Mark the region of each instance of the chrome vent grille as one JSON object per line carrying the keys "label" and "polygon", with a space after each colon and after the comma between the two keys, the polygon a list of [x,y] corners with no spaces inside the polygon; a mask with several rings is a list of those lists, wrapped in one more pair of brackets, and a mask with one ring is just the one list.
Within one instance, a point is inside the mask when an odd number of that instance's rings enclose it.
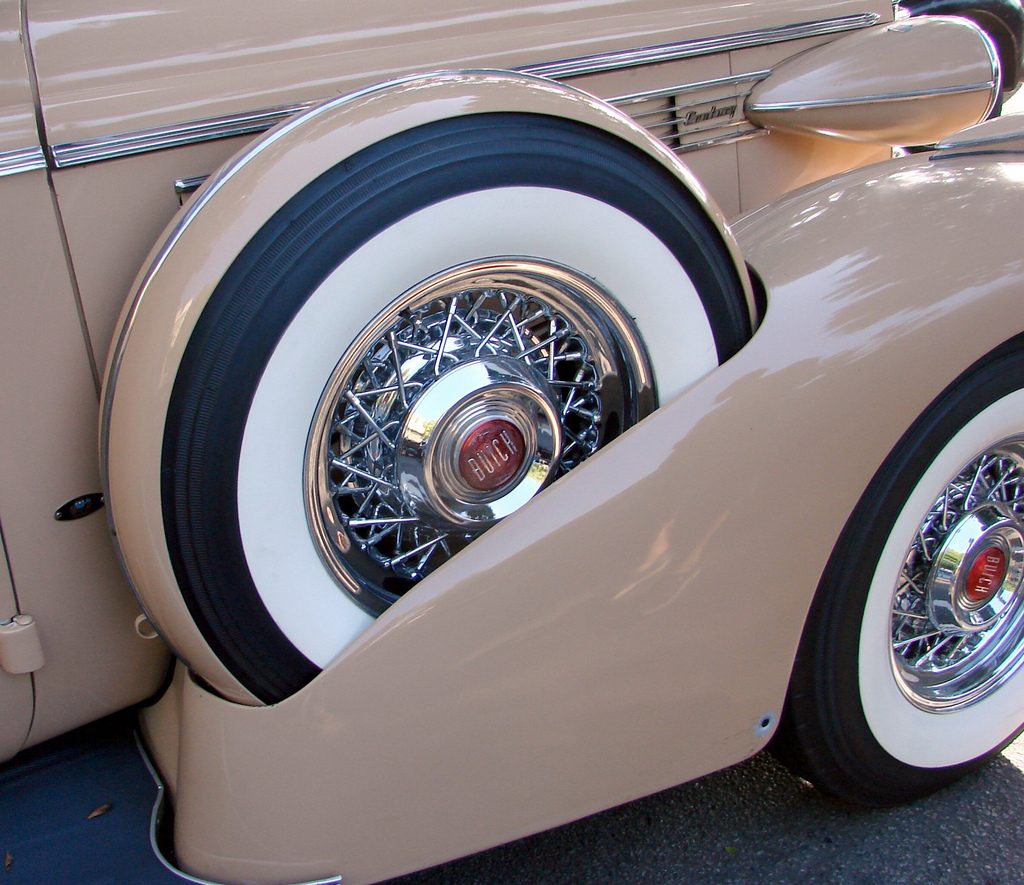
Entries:
{"label": "chrome vent grille", "polygon": [[765,130],[750,123],[744,116],[744,103],[754,86],[768,75],[769,71],[758,71],[753,73],[682,85],[612,98],[609,102],[626,113],[677,154],[701,148],[766,134]]}

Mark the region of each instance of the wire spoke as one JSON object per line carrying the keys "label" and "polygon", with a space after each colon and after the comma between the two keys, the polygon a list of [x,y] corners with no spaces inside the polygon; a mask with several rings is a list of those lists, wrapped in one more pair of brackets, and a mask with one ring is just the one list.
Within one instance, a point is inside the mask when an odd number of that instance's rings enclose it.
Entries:
{"label": "wire spoke", "polygon": [[[582,328],[561,276],[553,286],[532,287],[519,270],[501,275],[489,261],[477,284],[461,289],[425,290],[421,299],[405,301],[388,322],[374,321],[377,332],[339,362],[346,367],[340,381],[333,382],[333,411],[326,426],[318,428],[318,517],[323,520],[325,553],[333,557],[340,571],[369,586],[370,592],[400,593],[448,559],[483,528],[445,529],[444,523],[424,518],[423,503],[410,494],[401,475],[408,421],[424,393],[455,367],[480,359],[516,359],[536,375],[538,391],[551,398],[552,413],[561,416],[562,448],[552,471],[555,477],[584,460],[599,447],[608,396],[620,396],[615,385],[603,385],[605,374],[622,353],[622,329],[629,325],[624,318],[613,323],[600,304],[589,303],[603,323]],[[351,538],[350,549],[333,548],[333,538]],[[588,280],[576,295],[586,303]],[[603,327],[604,319],[616,329],[613,335]]]}

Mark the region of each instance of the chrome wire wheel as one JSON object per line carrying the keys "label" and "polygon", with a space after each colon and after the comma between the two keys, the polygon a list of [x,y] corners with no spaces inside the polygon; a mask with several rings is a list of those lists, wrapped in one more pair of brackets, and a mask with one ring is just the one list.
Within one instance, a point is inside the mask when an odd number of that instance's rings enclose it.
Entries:
{"label": "chrome wire wheel", "polygon": [[848,519],[824,570],[803,632],[776,747],[782,758],[813,783],[848,800],[878,806],[920,798],[981,767],[1024,729],[1024,431],[1024,337],[1018,337],[990,352],[949,383],[909,427],[878,468]]}
{"label": "chrome wire wheel", "polygon": [[633,324],[611,296],[590,279],[566,267],[530,258],[504,257],[468,263],[424,281],[389,304],[343,353],[321,399],[307,447],[306,470],[309,521],[321,556],[341,586],[370,611],[379,612],[494,523],[517,510],[554,479],[570,470],[653,409],[655,400],[649,360]]}
{"label": "chrome wire wheel", "polygon": [[960,709],[986,698],[1018,670],[1024,660],[1024,606],[1021,587],[1024,580],[1024,438],[1014,438],[984,451],[964,467],[944,488],[921,523],[906,554],[893,597],[891,620],[892,667],[901,691],[916,706],[931,713]]}

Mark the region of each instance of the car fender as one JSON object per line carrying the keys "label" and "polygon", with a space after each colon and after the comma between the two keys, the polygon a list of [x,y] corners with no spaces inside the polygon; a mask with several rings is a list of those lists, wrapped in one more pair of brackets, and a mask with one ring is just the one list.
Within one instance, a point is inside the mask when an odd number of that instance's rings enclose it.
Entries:
{"label": "car fender", "polygon": [[307,687],[279,704],[262,708],[233,704],[184,679],[180,688],[181,749],[176,785],[176,851],[186,868],[207,876],[265,881],[343,873],[347,882],[381,879],[457,857],[645,795],[739,761],[766,745],[777,723],[804,620],[832,548],[873,474],[914,419],[969,365],[1023,329],[1024,262],[999,233],[1017,226],[1024,189],[1024,156],[1005,150],[985,157],[939,152],[873,166],[803,190],[738,221],[739,243],[766,285],[768,307],[761,326],[746,347],[471,545],[379,618]]}

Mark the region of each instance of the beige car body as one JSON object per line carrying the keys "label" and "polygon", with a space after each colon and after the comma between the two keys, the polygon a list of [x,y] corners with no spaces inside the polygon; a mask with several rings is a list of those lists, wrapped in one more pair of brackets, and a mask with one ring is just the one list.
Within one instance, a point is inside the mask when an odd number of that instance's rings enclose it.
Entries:
{"label": "beige car body", "polygon": [[[228,881],[377,880],[492,846],[705,774],[759,752],[776,726],[807,611],[830,552],[867,483],[909,425],[958,373],[1024,328],[1015,315],[1024,269],[1000,237],[1017,223],[1024,179],[1019,126],[999,120],[932,153],[889,162],[894,144],[935,142],[987,117],[1000,83],[991,48],[973,27],[948,19],[893,23],[889,0],[778,1],[732,8],[715,3],[620,0],[604,5],[478,3],[471,15],[392,2],[355,27],[332,3],[250,4],[139,3],[129,12],[103,1],[29,0],[0,0],[0,191],[4,196],[5,311],[0,333],[0,527],[7,568],[0,569],[0,758],[160,693],[172,651],[188,664],[141,720],[148,747],[176,802],[176,857],[190,873]],[[189,334],[231,260],[287,199],[343,157],[421,124],[471,113],[525,111],[583,122],[650,155],[699,201],[742,279],[758,330],[736,357],[667,399],[653,415],[478,540],[364,629],[305,689],[277,704],[261,706],[204,640],[178,593],[162,526],[158,461],[167,402]],[[57,507],[104,487],[116,540],[101,515],[57,523]],[[694,113],[695,132],[668,116],[676,104]],[[773,502],[767,526],[749,501]],[[926,274],[907,263],[918,252],[930,256]],[[193,181],[214,174],[182,210]],[[146,607],[143,616],[119,564]]]}

